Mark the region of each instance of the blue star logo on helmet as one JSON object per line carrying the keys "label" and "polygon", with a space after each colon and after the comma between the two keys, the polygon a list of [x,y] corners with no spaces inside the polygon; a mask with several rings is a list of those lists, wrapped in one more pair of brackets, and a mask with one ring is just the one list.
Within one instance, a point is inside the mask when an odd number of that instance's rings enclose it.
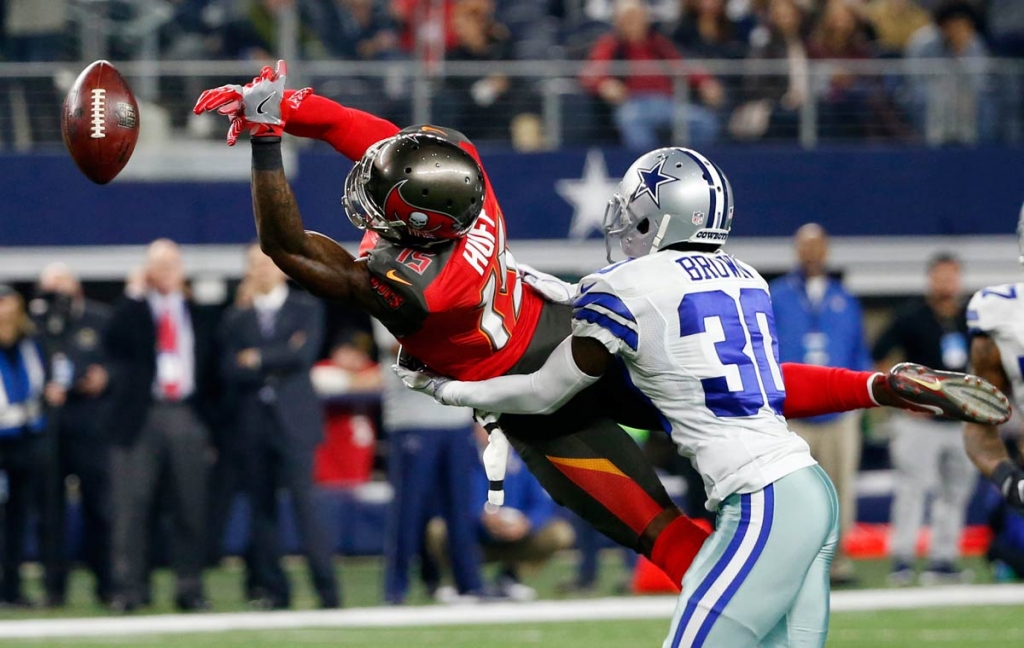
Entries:
{"label": "blue star logo on helmet", "polygon": [[632,201],[638,199],[641,195],[646,194],[650,197],[656,206],[660,207],[660,187],[665,184],[678,181],[678,178],[663,173],[662,169],[665,163],[666,159],[661,159],[657,164],[648,169],[637,169],[637,173],[640,179],[640,184],[638,185],[630,199]]}

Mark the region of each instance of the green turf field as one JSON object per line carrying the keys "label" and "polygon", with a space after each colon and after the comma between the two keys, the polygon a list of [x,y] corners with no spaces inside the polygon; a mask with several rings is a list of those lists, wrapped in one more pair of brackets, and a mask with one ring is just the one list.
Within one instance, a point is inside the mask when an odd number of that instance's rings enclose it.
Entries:
{"label": "green turf field", "polygon": [[[339,578],[342,585],[346,607],[366,607],[380,605],[382,598],[382,578],[381,563],[378,558],[345,558],[337,561]],[[97,616],[107,614],[106,610],[96,605],[92,597],[92,577],[84,571],[76,570],[72,576],[67,606],[60,609],[0,609],[0,619]],[[243,597],[243,572],[239,563],[229,562],[226,566],[206,572],[206,589],[216,612],[234,612],[248,610]],[[557,557],[540,571],[523,573],[524,582],[536,588],[542,599],[566,598],[557,588],[558,584],[569,581],[574,573],[575,559],[571,551]],[[608,550],[603,553],[598,586],[589,596],[620,596],[628,577],[619,551]],[[316,598],[301,560],[291,559],[287,564],[293,587],[293,608],[298,609],[312,609],[316,607]],[[161,570],[155,574],[153,582],[154,604],[141,612],[148,614],[173,613],[173,578],[167,571]],[[889,563],[883,560],[857,562],[858,588],[884,588]],[[982,559],[966,559],[963,565],[975,571],[975,583],[991,583],[990,571]],[[29,569],[27,575],[27,592],[34,600],[42,599],[40,576],[37,569]],[[431,603],[423,589],[414,583],[408,601],[411,605]]]}
{"label": "green turf field", "polygon": [[[658,647],[664,638],[667,623],[656,621],[609,621],[602,622],[384,629],[300,630],[107,638],[81,638],[54,640],[4,640],[3,648],[70,648],[74,646],[108,646],[120,648],[189,648],[209,646],[219,648],[389,648],[410,646],[456,648],[514,648],[526,646],[550,646],[554,648],[591,648]],[[1019,608],[1009,607],[960,608],[881,612],[845,613],[834,615],[829,645],[839,648],[912,648],[918,646],[947,646],[951,648],[968,648],[998,645],[1019,645],[1024,638],[1024,627]]]}
{"label": "green turf field", "polygon": [[[134,648],[250,647],[255,648],[403,648],[407,646],[449,648],[509,648],[521,646],[550,646],[561,648],[659,647],[667,630],[668,620],[625,620],[594,622],[530,623],[507,625],[427,627],[384,629],[315,629],[240,631],[207,634],[153,635],[28,640],[24,639],[0,639],[1,648],[67,648],[83,646],[104,646]],[[899,611],[838,613],[833,616],[829,645],[845,648],[939,646],[962,647],[1023,644],[1024,622],[1018,606]],[[380,604],[380,563],[375,559],[345,559],[338,563],[349,606],[374,606]],[[0,620],[98,616],[106,612],[91,602],[91,579],[81,571],[74,576],[69,606],[62,610],[0,610]],[[242,571],[235,565],[209,572],[206,586],[218,612],[246,611],[241,595]],[[526,581],[537,588],[544,599],[562,598],[556,586],[574,573],[572,555],[565,555],[544,570],[527,576]],[[601,584],[592,596],[612,596],[626,576],[618,552],[604,554]],[[290,564],[297,608],[315,608],[315,602],[304,570],[297,564]],[[169,613],[173,579],[162,571],[154,579],[155,605],[145,613]],[[883,588],[887,562],[876,561],[858,564],[862,587]],[[969,566],[976,570],[978,582],[989,582],[988,572],[980,561],[971,561]],[[428,603],[422,590],[414,590],[410,603]],[[38,593],[38,576],[30,573],[30,592]]]}

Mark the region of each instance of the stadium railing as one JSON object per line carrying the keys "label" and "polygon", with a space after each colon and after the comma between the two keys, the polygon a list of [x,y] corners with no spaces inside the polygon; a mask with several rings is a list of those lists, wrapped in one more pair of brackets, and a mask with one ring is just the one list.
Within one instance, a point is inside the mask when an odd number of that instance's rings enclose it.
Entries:
{"label": "stadium railing", "polygon": [[[808,150],[824,143],[865,144],[881,142],[933,146],[948,144],[1020,144],[1024,138],[1024,60],[994,59],[965,63],[943,59],[814,60],[791,69],[786,60],[687,60],[677,64],[612,62],[608,73],[615,77],[654,75],[671,77],[676,110],[672,124],[660,133],[662,142],[680,145],[692,142],[688,116],[701,105],[689,77],[699,72],[719,79],[726,93],[722,105],[704,107],[712,114],[719,132],[714,142],[763,143],[795,143]],[[366,62],[317,60],[291,63],[289,87],[312,85],[318,93],[402,123],[438,123],[459,128],[478,141],[531,150],[618,142],[613,110],[582,88],[580,81],[586,61],[441,62],[400,61]],[[259,63],[232,61],[116,61],[139,98],[147,138],[219,138],[223,124],[213,119],[197,119],[190,113],[194,100],[204,88],[245,81],[256,74]],[[59,105],[84,62],[66,63],[0,63],[0,150],[26,151],[60,144]],[[507,80],[509,90],[492,100],[474,83],[497,75]],[[777,98],[793,88],[806,97],[784,106]]]}

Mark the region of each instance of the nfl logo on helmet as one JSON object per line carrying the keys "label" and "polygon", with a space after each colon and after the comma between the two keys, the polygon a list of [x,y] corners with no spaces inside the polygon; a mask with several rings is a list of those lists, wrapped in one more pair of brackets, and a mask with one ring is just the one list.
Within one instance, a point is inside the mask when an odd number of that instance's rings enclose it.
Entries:
{"label": "nfl logo on helmet", "polygon": [[703,224],[705,219],[705,214],[700,211],[694,211],[692,217],[692,223],[699,226]]}

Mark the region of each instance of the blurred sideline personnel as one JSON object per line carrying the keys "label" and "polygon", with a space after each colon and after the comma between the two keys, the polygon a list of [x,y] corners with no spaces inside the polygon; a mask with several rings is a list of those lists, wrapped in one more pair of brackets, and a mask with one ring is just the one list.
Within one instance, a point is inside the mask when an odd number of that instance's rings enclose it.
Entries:
{"label": "blurred sideline personnel", "polygon": [[46,569],[45,586],[48,606],[63,606],[66,601],[69,568],[66,532],[67,498],[66,479],[72,475],[77,477],[83,513],[83,555],[95,578],[95,593],[98,601],[107,605],[111,596],[110,552],[111,510],[109,480],[110,441],[105,418],[109,377],[102,341],[112,314],[108,306],[85,298],[79,279],[64,264],[54,263],[45,267],[39,277],[36,295],[29,304],[29,309],[47,349],[55,381],[63,381],[68,392],[66,401],[50,422],[54,446],[49,458],[55,463],[45,472],[48,482],[43,488],[46,499],[43,540]]}
{"label": "blurred sideline personnel", "polygon": [[117,303],[104,343],[110,360],[112,417],[108,427],[113,437],[111,464],[112,499],[114,504],[113,559],[114,594],[111,605],[114,611],[128,612],[147,602],[144,579],[148,571],[147,555],[149,523],[161,489],[168,488],[173,525],[172,566],[177,578],[175,605],[182,611],[199,610],[210,607],[203,593],[202,570],[204,561],[209,430],[215,419],[216,358],[214,353],[215,323],[211,315],[193,303],[186,292],[184,264],[177,244],[164,238],[151,243],[147,251],[144,284]]}
{"label": "blurred sideline personnel", "polygon": [[[976,292],[968,304],[967,321],[971,338],[970,361],[974,372],[991,382],[1012,398],[1019,412],[1024,411],[1024,364],[1021,359],[1024,355],[1024,283],[1017,282],[989,287]],[[1024,514],[1024,468],[1019,447],[1011,454],[996,427],[967,423],[964,429],[964,440],[967,453],[978,469],[997,486],[1009,507],[1018,514]],[[1017,516],[1005,538],[998,537],[989,556],[1013,566],[1019,578],[1024,578],[1024,525]],[[1020,261],[1024,264],[1024,206],[1022,206],[1017,231],[1021,254]]]}
{"label": "blurred sideline personnel", "polygon": [[[959,569],[960,543],[968,503],[976,478],[961,440],[961,424],[945,418],[910,413],[894,415],[891,424],[890,458],[897,474],[891,514],[892,564],[889,582],[895,585],[907,585],[913,580],[917,538],[924,519],[926,495],[933,493],[930,510],[931,533],[927,567],[920,577],[923,584],[970,579],[971,574]],[[924,298],[902,309],[875,343],[871,354],[880,369],[888,369],[890,356],[898,351],[906,361],[950,371],[963,371],[968,363],[967,329],[961,293],[961,267],[956,257],[949,253],[939,253],[928,262],[928,282]]]}
{"label": "blurred sideline personnel", "polygon": [[[827,275],[828,239],[826,231],[817,223],[808,223],[799,228],[793,239],[799,266],[786,275],[769,283],[778,334],[779,355],[782,362],[795,362],[859,370],[871,368],[864,340],[861,307],[857,299],[844,288],[841,281]],[[855,482],[861,454],[860,411],[841,414],[832,414],[800,421],[790,420],[788,426],[809,444],[811,454],[834,483],[840,504],[840,540],[831,569],[832,584],[848,583],[853,580],[853,563],[842,548],[842,537],[851,530],[856,520],[857,504]]]}
{"label": "blurred sideline personnel", "polygon": [[[720,250],[731,229],[733,192],[721,168],[697,152],[683,148],[664,148],[643,155],[629,168],[610,203],[605,219],[606,236],[617,239],[627,259],[582,278],[574,303],[572,335],[563,341],[539,371],[529,375],[499,377],[481,382],[461,382],[404,371],[410,385],[427,390],[442,402],[496,412],[549,412],[608,373],[624,370],[661,413],[672,438],[704,478],[709,510],[718,510],[717,527],[682,580],[682,590],[664,648],[691,646],[742,648],[760,646],[824,646],[829,622],[829,568],[839,537],[838,500],[829,478],[813,459],[805,442],[789,430],[782,409],[787,392],[779,365],[773,311],[767,283],[753,268]],[[919,379],[940,380],[939,375],[921,368],[903,367]],[[947,384],[969,385],[960,374]]]}
{"label": "blurred sideline personnel", "polygon": [[[384,558],[384,598],[387,603],[398,604],[405,602],[409,585],[408,573],[413,557],[424,556],[427,525],[431,515],[439,514],[445,519],[451,538],[446,561],[433,556],[434,565],[427,565],[426,573],[431,577],[426,587],[441,602],[455,602],[484,594],[480,573],[481,553],[473,515],[473,469],[478,462],[473,434],[473,412],[467,408],[448,408],[439,405],[429,398],[406,389],[392,371],[385,371],[382,407],[383,426],[389,438],[388,479],[394,490],[385,537]],[[384,326],[374,319],[374,336],[381,354],[381,364],[389,366],[397,362],[398,342]],[[451,566],[457,597],[446,595],[447,588],[441,589],[437,578],[430,574],[430,568],[442,562]]]}
{"label": "blurred sideline personnel", "polygon": [[0,566],[0,606],[25,607],[31,604],[22,591],[20,570],[24,555],[24,543],[30,514],[44,460],[42,433],[45,427],[44,405],[61,406],[66,396],[64,388],[53,382],[47,382],[47,362],[31,321],[26,313],[21,295],[8,286],[0,283],[0,470],[6,477],[6,491],[3,503],[3,533]]}
{"label": "blurred sideline personnel", "polygon": [[321,607],[334,609],[340,605],[338,585],[333,565],[331,538],[317,518],[313,498],[313,459],[316,447],[323,437],[323,409],[310,380],[310,371],[319,354],[323,339],[324,315],[321,304],[306,293],[289,289],[285,274],[254,244],[247,249],[246,287],[250,291],[251,307],[232,307],[225,315],[220,329],[221,367],[225,382],[235,395],[234,422],[236,442],[242,445],[245,485],[250,500],[251,520],[250,546],[252,595],[259,606],[271,609],[288,608],[291,603],[291,586],[281,566],[279,491],[283,489],[289,493],[301,540]]}
{"label": "blurred sideline personnel", "polygon": [[[478,454],[469,473],[472,483],[469,493],[470,505],[466,510],[474,512],[474,538],[482,547],[485,562],[498,562],[500,566],[494,594],[518,601],[534,600],[537,595],[536,590],[520,583],[520,571],[522,567],[539,566],[548,561],[558,551],[573,547],[575,536],[572,526],[565,520],[555,515],[555,503],[535,478],[527,470],[521,459],[513,453],[508,457],[508,467],[504,482],[504,503],[500,508],[487,506],[488,478]],[[439,563],[445,563],[445,549],[451,554],[448,527],[443,520],[436,518],[430,521],[427,532],[428,553]],[[479,452],[487,445],[487,433],[479,427],[475,431]],[[400,385],[404,392],[416,394]]]}
{"label": "blurred sideline personnel", "polygon": [[[198,113],[215,110],[230,118],[229,145],[247,130],[252,134],[253,201],[260,244],[282,269],[316,295],[356,305],[385,324],[412,356],[437,371],[467,380],[535,371],[570,332],[571,312],[564,304],[545,303],[533,287],[526,285],[507,247],[504,218],[472,144],[455,131],[427,125],[400,130],[392,123],[319,97],[309,89],[286,91],[284,61],[275,70],[267,67],[248,86],[228,85],[203,92],[193,110]],[[503,417],[502,425],[520,456],[552,497],[617,542],[647,556],[678,583],[707,536],[671,500],[642,451],[614,420],[642,430],[662,427],[658,413],[626,384],[622,373],[609,373],[603,381],[551,414]],[[352,223],[368,232],[363,242],[375,247],[359,261],[329,237],[306,230],[283,168],[280,139],[285,132],[323,140],[356,163],[346,179],[343,203]],[[879,402],[912,408],[890,385],[899,378],[790,364],[783,368],[789,381],[800,384],[787,404],[788,414],[809,415],[873,406]]]}

